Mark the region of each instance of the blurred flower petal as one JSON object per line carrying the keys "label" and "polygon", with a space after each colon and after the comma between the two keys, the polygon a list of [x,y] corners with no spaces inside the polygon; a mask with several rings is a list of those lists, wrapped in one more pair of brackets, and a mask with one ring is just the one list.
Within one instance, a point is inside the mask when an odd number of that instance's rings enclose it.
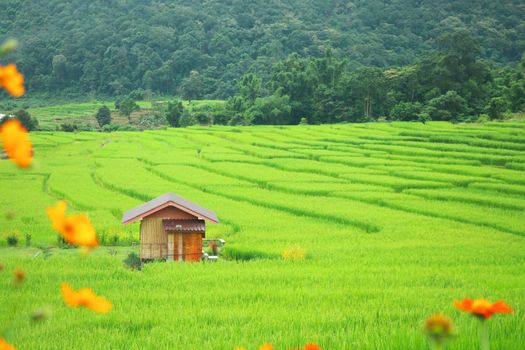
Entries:
{"label": "blurred flower petal", "polygon": [[461,301],[455,301],[454,306],[460,310],[470,313],[478,317],[485,319],[490,319],[494,313],[509,313],[513,311],[506,303],[502,301],[498,301],[494,303],[490,303],[487,299],[468,299],[468,298]]}
{"label": "blurred flower petal", "polygon": [[33,154],[32,147],[27,131],[19,120],[15,119],[10,119],[3,124],[0,128],[1,139],[6,153],[9,158],[20,167],[25,168],[31,166]]}
{"label": "blurred flower petal", "polygon": [[88,288],[84,288],[80,289],[76,292],[72,289],[70,285],[66,283],[62,283],[61,288],[61,292],[65,302],[68,306],[73,308],[80,307],[85,307],[89,309],[98,313],[105,313],[109,312],[112,308],[111,302],[106,299],[102,297],[97,296],[92,290]]}
{"label": "blurred flower petal", "polygon": [[12,345],[8,343],[2,338],[0,338],[0,350],[16,350],[16,348]]}
{"label": "blurred flower petal", "polygon": [[68,204],[64,201],[59,201],[55,207],[49,207],[47,211],[53,227],[68,243],[85,247],[90,247],[88,248],[96,247],[98,243],[95,230],[91,224],[87,215],[77,215],[66,217],[65,212]]}
{"label": "blurred flower petal", "polygon": [[0,66],[0,87],[5,89],[8,93],[15,97],[20,97],[25,93],[24,82],[24,77],[17,69],[16,64],[9,64],[5,66]]}

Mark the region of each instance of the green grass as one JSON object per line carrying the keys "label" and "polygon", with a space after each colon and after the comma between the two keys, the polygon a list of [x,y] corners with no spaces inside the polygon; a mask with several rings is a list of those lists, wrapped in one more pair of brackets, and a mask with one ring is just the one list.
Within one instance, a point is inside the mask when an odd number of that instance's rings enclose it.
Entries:
{"label": "green grass", "polygon": [[[32,107],[27,110],[32,116],[37,118],[39,122],[39,126],[47,130],[52,130],[64,123],[78,123],[87,124],[92,126],[96,126],[96,122],[95,115],[99,108],[106,104],[115,114],[114,116],[118,117],[114,101],[93,101],[93,102],[61,104],[42,107]],[[225,103],[221,100],[196,100],[194,101],[184,101],[185,107],[194,109],[215,108]],[[152,101],[137,101],[137,104],[143,109],[152,109]],[[128,118],[117,118],[117,122],[125,123]]]}
{"label": "green grass", "polygon": [[[432,313],[444,312],[454,319],[458,335],[451,345],[452,349],[477,349],[476,320],[452,308],[453,300],[469,297],[508,301],[515,313],[490,319],[491,342],[494,349],[520,349],[525,342],[525,199],[525,158],[522,151],[525,122],[456,125],[431,122],[425,125],[414,123],[387,123],[286,127],[198,127],[160,131],[101,133],[63,133],[37,132],[30,135],[36,150],[33,168],[23,172],[7,161],[0,161],[0,263],[6,267],[0,273],[0,323],[6,330],[4,337],[21,349],[136,349],[153,348],[232,349],[240,345],[253,349],[267,340],[282,350],[314,341],[326,349],[422,349],[427,347],[420,323]],[[217,212],[222,223],[207,226],[207,236],[225,238],[227,259],[208,264],[151,263],[140,273],[124,269],[122,261],[131,250],[131,241],[138,241],[138,225],[122,226],[119,219],[124,211],[170,190]],[[57,244],[44,209],[61,198],[69,200],[71,212],[87,212],[104,242],[113,242],[117,236],[120,247],[102,247],[85,257],[75,249],[53,248],[47,259],[37,247]],[[113,302],[114,308],[108,315],[97,315],[85,310],[67,309],[57,292],[62,281],[70,282],[74,288],[90,287]],[[42,120],[52,121],[58,115],[81,118],[99,107],[96,103],[41,109]],[[41,324],[32,324],[26,315],[43,305],[53,309],[53,318]],[[290,262],[279,258],[288,246],[299,246],[307,252],[306,260]],[[26,234],[31,234],[31,248],[7,248],[5,236],[17,232],[24,247]],[[13,290],[11,272],[19,266],[28,272],[25,285]]]}

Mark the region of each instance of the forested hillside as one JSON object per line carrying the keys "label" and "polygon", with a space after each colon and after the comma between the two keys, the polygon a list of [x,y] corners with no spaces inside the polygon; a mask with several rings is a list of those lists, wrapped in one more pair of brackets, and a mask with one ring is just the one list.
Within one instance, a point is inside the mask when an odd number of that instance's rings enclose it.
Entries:
{"label": "forested hillside", "polygon": [[351,1],[327,0],[320,1],[270,0],[245,1],[241,0],[206,1],[184,0],[98,0],[94,1],[74,0],[2,0],[0,4],[0,38],[16,37],[22,44],[13,57],[27,78],[29,92],[69,95],[82,94],[122,96],[140,88],[164,95],[184,92],[194,98],[227,98],[238,92],[237,80],[247,72],[257,73],[266,87],[272,75],[272,66],[295,52],[301,57],[322,57],[329,47],[336,58],[348,60],[345,69],[352,71],[364,66],[383,67],[411,65],[425,54],[435,52],[438,46],[436,40],[442,34],[467,28],[480,44],[479,57],[498,64],[517,63],[525,49],[525,6],[522,1],[457,0],[435,1],[408,0],[386,1],[381,0]]}

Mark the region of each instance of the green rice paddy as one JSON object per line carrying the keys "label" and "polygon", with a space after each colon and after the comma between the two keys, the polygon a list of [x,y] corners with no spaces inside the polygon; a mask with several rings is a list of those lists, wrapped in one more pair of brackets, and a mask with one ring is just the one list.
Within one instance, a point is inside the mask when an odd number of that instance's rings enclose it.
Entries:
{"label": "green rice paddy", "polygon": [[[254,349],[268,341],[281,350],[316,342],[325,349],[424,349],[428,347],[422,328],[423,319],[442,311],[455,321],[457,337],[449,344],[451,349],[477,349],[477,320],[453,308],[452,301],[469,297],[505,301],[515,310],[512,314],[495,316],[488,322],[493,349],[523,349],[525,337],[525,122],[461,125],[433,122],[425,125],[413,123],[385,123],[317,126],[197,127],[159,131],[105,133],[31,133],[35,151],[34,167],[27,171],[18,170],[12,163],[0,160],[0,263],[6,267],[0,273],[0,324],[6,329],[5,338],[20,349],[232,349],[241,345]],[[126,270],[121,262],[138,240],[138,225],[121,226],[122,212],[166,192],[173,192],[216,212],[221,223],[207,226],[207,236],[225,238],[228,260],[198,264],[150,263],[140,272]],[[52,249],[48,258],[39,247],[56,245],[57,239],[44,210],[62,197],[68,200],[74,212],[87,212],[105,246],[84,257],[75,249]],[[106,315],[66,308],[58,292],[62,280],[76,288],[89,287],[114,303],[114,309]],[[39,307],[52,308],[53,315],[48,321],[35,324],[26,316]],[[297,245],[306,251],[306,259],[292,262],[281,259],[284,250]],[[5,236],[16,233],[24,247],[26,234],[31,234],[31,247],[7,248]],[[18,267],[27,271],[26,283],[14,290],[10,273]]]}
{"label": "green rice paddy", "polygon": [[[119,123],[127,123],[127,117],[121,117],[117,114],[118,110],[115,110],[115,101],[93,101],[91,102],[62,104],[40,107],[34,107],[27,109],[30,114],[38,119],[40,127],[47,130],[53,130],[59,125],[63,123],[81,123],[96,126],[97,124],[95,116],[99,108],[105,105],[114,113],[114,122]],[[196,109],[216,106],[224,103],[224,101],[218,100],[200,100],[196,101],[184,101],[185,107]],[[141,109],[152,109],[152,101],[136,101]]]}

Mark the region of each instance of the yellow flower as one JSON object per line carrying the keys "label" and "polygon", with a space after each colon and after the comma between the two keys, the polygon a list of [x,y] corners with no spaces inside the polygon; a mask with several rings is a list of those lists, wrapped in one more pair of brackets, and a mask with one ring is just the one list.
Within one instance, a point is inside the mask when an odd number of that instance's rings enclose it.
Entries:
{"label": "yellow flower", "polygon": [[52,223],[53,227],[68,243],[91,248],[97,246],[98,242],[95,230],[91,224],[87,215],[78,215],[67,217],[65,215],[65,211],[68,204],[64,201],[59,201],[55,207],[48,207],[48,215]]}
{"label": "yellow flower", "polygon": [[264,343],[266,344],[261,345],[259,349],[260,350],[273,350],[273,346],[269,343]]}
{"label": "yellow flower", "polygon": [[287,261],[297,261],[304,260],[306,255],[306,254],[305,250],[301,247],[297,245],[292,245],[294,246],[289,246],[285,248],[282,254],[282,258]]}
{"label": "yellow flower", "polygon": [[450,318],[443,314],[436,314],[426,319],[424,329],[427,336],[437,343],[442,344],[453,336],[453,326],[452,322]]}
{"label": "yellow flower", "polygon": [[24,82],[24,77],[17,69],[16,64],[9,64],[5,66],[0,66],[0,87],[5,89],[8,93],[15,97],[20,97],[25,93]]}
{"label": "yellow flower", "polygon": [[25,168],[29,167],[31,165],[33,153],[32,148],[27,131],[19,120],[15,119],[12,119],[5,122],[0,128],[1,139],[6,153],[9,158],[20,167]]}
{"label": "yellow flower", "polygon": [[68,306],[73,308],[80,307],[85,307],[98,313],[106,313],[110,311],[112,307],[111,302],[104,298],[96,295],[94,293],[91,289],[85,288],[80,289],[76,292],[66,283],[62,283],[61,288],[61,292],[65,302]]}
{"label": "yellow flower", "polygon": [[16,348],[12,345],[8,343],[2,338],[0,338],[0,350],[16,350]]}

